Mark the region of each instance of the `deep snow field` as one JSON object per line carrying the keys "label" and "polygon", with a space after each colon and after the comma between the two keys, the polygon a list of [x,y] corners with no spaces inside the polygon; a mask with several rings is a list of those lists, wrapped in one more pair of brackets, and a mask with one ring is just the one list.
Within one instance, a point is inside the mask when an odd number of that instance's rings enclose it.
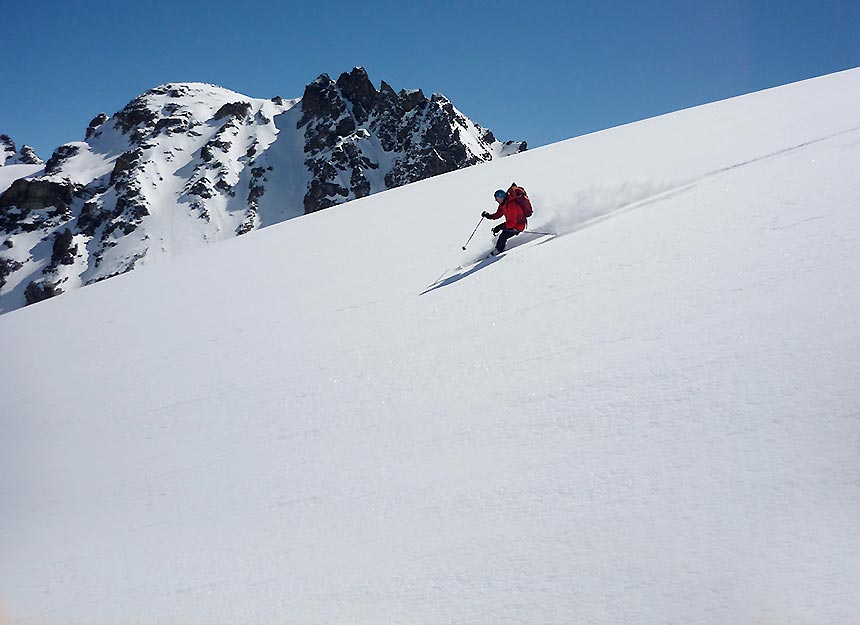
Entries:
{"label": "deep snow field", "polygon": [[[860,152],[860,70],[852,70],[589,135],[376,195],[281,224],[0,316],[0,622],[35,625],[634,624],[860,624]],[[486,221],[465,253],[460,249],[496,190],[513,181],[528,188],[537,211],[529,226],[563,235],[470,269],[454,270],[491,247]]]}

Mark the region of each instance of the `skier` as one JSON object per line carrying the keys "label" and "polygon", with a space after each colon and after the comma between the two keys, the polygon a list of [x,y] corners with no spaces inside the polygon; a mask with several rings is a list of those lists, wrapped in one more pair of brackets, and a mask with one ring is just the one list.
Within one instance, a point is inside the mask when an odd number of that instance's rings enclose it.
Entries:
{"label": "skier", "polygon": [[500,189],[495,192],[494,197],[499,206],[495,213],[483,212],[482,217],[489,219],[497,219],[504,216],[505,222],[496,226],[492,229],[494,234],[499,234],[499,238],[491,255],[496,255],[503,252],[507,242],[510,238],[519,234],[526,228],[527,219],[532,213],[532,207],[524,189],[513,182],[507,192]]}

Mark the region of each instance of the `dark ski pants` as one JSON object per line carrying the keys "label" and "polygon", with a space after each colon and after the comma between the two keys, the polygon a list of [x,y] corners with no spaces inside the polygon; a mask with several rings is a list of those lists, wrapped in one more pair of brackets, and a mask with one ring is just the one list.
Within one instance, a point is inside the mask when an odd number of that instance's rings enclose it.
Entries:
{"label": "dark ski pants", "polygon": [[514,236],[515,236],[521,233],[515,229],[503,229],[500,234],[498,240],[496,244],[496,249],[498,253],[504,252],[507,241]]}

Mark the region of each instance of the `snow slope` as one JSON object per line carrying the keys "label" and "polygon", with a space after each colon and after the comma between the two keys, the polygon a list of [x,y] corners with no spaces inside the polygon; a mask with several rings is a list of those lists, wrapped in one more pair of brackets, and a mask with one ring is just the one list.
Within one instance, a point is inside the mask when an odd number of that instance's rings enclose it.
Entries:
{"label": "snow slope", "polygon": [[[624,126],[424,181],[293,220],[2,316],[0,479],[0,613],[13,624],[538,623],[857,624],[860,613],[860,317],[860,187],[860,70],[853,70]],[[461,276],[447,271],[490,247],[487,223],[466,254],[459,250],[496,188],[514,180],[529,189],[537,211],[531,227],[564,234]]]}
{"label": "snow slope", "polygon": [[5,166],[0,169],[0,193],[8,189],[15,180],[36,174],[42,170],[43,166],[39,165],[15,164]]}

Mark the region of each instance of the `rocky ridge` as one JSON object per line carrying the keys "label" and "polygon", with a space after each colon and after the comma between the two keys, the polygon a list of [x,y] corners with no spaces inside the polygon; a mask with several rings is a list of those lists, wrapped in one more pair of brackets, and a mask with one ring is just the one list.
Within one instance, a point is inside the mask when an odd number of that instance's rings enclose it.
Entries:
{"label": "rocky ridge", "polygon": [[[461,114],[444,95],[434,94],[428,99],[420,89],[395,91],[384,80],[376,90],[363,68],[355,68],[352,72],[342,74],[335,82],[325,73],[307,86],[302,98],[303,113],[298,126],[304,130],[306,163],[314,176],[303,202],[307,213],[359,197],[525,150],[525,142],[497,142],[491,131],[482,128]],[[386,153],[396,155],[388,168],[384,167]]]}
{"label": "rocky ridge", "polygon": [[0,134],[0,166],[17,165],[40,165],[44,163],[37,155],[32,147],[25,144],[18,150],[15,143],[12,138],[5,134]]}

